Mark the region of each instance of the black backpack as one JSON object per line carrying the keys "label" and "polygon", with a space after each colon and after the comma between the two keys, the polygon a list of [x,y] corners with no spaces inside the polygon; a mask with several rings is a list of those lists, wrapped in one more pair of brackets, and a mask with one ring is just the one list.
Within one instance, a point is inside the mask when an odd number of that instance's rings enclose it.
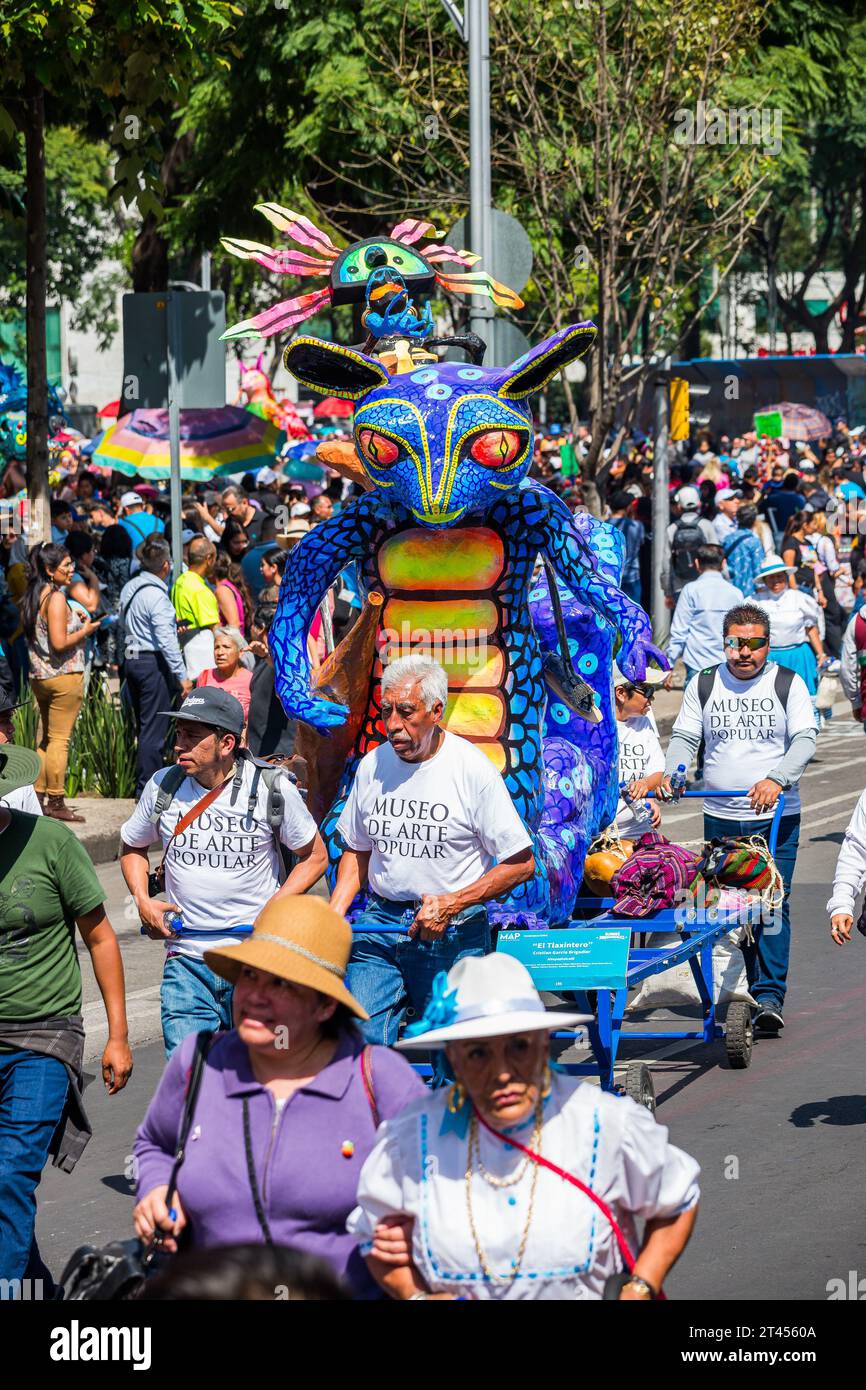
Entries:
{"label": "black backpack", "polygon": [[682,588],[685,583],[698,577],[695,560],[698,549],[707,543],[706,537],[700,525],[698,516],[693,512],[688,512],[677,521],[671,547],[671,565],[672,573],[677,589]]}
{"label": "black backpack", "polygon": [[[774,684],[775,693],[782,707],[783,711],[787,712],[788,701],[795,672],[789,668],[777,666]],[[700,707],[703,711],[711,694],[717,673],[721,666],[712,666],[701,671],[698,677],[698,685],[697,689]]]}

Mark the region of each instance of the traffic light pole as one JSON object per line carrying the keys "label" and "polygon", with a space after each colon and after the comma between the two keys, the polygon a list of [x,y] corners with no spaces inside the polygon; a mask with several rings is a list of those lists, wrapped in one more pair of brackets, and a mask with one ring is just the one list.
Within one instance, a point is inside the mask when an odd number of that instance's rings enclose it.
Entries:
{"label": "traffic light pole", "polygon": [[652,613],[653,640],[658,645],[663,645],[669,635],[671,614],[666,602],[667,596],[662,581],[663,575],[667,574],[670,563],[670,550],[668,540],[668,529],[670,522],[669,483],[669,438],[670,432],[669,409],[669,378],[666,374],[656,379],[654,388],[655,394],[653,469]]}

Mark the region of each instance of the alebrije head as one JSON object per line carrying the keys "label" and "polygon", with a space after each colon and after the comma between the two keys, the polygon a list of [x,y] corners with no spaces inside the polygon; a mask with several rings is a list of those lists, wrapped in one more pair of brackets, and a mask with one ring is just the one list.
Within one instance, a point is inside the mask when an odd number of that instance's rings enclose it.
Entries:
{"label": "alebrije head", "polygon": [[529,470],[533,452],[533,428],[529,396],[543,388],[558,371],[581,356],[592,344],[597,329],[590,322],[570,326],[549,337],[505,368],[492,368],[449,362],[428,364],[390,376],[382,362],[353,348],[302,336],[290,343],[284,354],[285,366],[302,384],[317,391],[355,401],[354,434],[357,450],[373,486],[385,490],[424,526],[440,526],[488,508],[499,492],[518,486]]}

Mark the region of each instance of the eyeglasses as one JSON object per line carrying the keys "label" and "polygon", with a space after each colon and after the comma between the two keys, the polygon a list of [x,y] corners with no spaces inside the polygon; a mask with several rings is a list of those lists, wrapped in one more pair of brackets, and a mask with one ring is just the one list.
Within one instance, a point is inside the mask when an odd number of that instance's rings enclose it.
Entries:
{"label": "eyeglasses", "polygon": [[751,651],[757,651],[762,649],[768,645],[769,641],[769,637],[766,636],[762,637],[741,638],[729,637],[725,639],[724,644],[726,649],[734,651],[746,648]]}

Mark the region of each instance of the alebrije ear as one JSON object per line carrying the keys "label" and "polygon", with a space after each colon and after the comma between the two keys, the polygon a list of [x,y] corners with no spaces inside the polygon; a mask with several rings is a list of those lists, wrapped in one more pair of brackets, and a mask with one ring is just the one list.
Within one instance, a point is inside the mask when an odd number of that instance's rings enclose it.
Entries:
{"label": "alebrije ear", "polygon": [[283,360],[285,367],[302,385],[326,395],[332,395],[342,399],[357,400],[376,387],[385,384],[390,378],[382,365],[375,359],[353,348],[311,337],[298,336],[285,349]]}
{"label": "alebrije ear", "polygon": [[582,356],[593,344],[597,331],[596,326],[590,322],[583,322],[563,329],[541,342],[505,369],[496,393],[505,400],[520,400],[542,389],[561,369]]}

